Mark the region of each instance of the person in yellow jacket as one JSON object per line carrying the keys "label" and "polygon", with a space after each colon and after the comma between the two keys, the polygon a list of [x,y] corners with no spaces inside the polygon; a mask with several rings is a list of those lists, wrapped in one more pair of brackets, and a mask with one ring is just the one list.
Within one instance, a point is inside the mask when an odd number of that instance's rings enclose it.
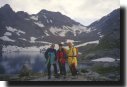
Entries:
{"label": "person in yellow jacket", "polygon": [[68,58],[68,62],[72,75],[72,76],[76,76],[77,74],[77,55],[76,57],[77,54],[76,49],[71,42],[68,43],[69,49],[67,52]]}

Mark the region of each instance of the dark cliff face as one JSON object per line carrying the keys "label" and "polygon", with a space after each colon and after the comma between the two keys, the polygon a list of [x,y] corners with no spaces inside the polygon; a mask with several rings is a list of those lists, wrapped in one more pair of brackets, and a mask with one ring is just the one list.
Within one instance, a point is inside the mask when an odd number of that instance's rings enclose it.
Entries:
{"label": "dark cliff face", "polygon": [[[106,56],[111,57],[117,59],[117,58],[120,59],[120,42],[121,44],[120,39],[120,9],[117,9],[115,10],[106,16],[97,21],[93,23],[88,27],[91,27],[93,29],[97,29],[100,34],[104,36],[99,40],[99,44],[92,48],[88,47],[90,48],[87,47],[89,46],[84,47],[84,49],[83,48],[79,48],[83,50],[87,49],[90,49],[88,51],[84,51],[83,56],[83,58],[89,59],[92,58],[94,59],[104,57],[108,57]],[[90,55],[93,54],[92,56]]]}
{"label": "dark cliff face", "polygon": [[45,10],[41,10],[38,14],[35,15],[38,16],[40,21],[45,25],[48,26],[53,26],[57,27],[68,26],[77,25],[81,25],[81,24],[64,15],[59,12],[53,12]]}
{"label": "dark cliff face", "polygon": [[114,29],[120,29],[120,8],[117,9],[113,11],[109,14],[103,17],[99,20],[94,22],[90,25],[87,27],[97,28],[95,29],[99,29],[103,32],[102,33],[106,34],[104,33],[108,33]]}
{"label": "dark cliff face", "polygon": [[101,20],[96,21],[89,26],[87,27],[92,27],[94,30],[94,28],[98,29],[98,30],[103,36],[103,37],[100,41],[100,45],[103,46],[105,45],[105,47],[111,47],[112,48],[113,47],[120,48],[120,8],[117,9],[113,11],[109,14],[100,19]]}

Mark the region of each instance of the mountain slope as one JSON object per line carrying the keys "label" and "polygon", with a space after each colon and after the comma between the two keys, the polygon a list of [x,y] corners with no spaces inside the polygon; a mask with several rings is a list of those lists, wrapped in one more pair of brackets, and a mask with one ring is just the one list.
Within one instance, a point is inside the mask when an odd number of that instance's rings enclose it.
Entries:
{"label": "mountain slope", "polygon": [[22,47],[35,46],[40,46],[46,44],[43,42],[56,43],[64,42],[68,39],[73,39],[75,40],[77,36],[78,35],[83,32],[90,32],[90,30],[86,27],[79,23],[64,15],[59,12],[53,12],[45,10],[41,10],[39,13],[30,15],[27,13],[22,11],[16,12],[13,11],[11,7],[7,4],[6,5],[0,8],[0,30],[1,28],[0,37],[1,43],[5,45],[5,46],[10,45],[14,45]]}
{"label": "mountain slope", "polygon": [[100,44],[98,44],[102,46],[103,44],[103,48],[110,48],[108,47],[115,48],[120,48],[120,9],[117,9],[115,10],[108,15],[104,17],[99,21],[97,21],[99,22],[92,27],[95,27],[101,30],[101,33],[105,36],[100,40]]}
{"label": "mountain slope", "polygon": [[86,27],[70,18],[64,15],[59,12],[53,12],[45,10],[42,10],[36,14],[29,15],[28,13],[22,11],[16,12],[13,11],[11,7],[7,4],[6,5],[0,8],[0,41],[1,47],[11,46],[20,47],[34,47],[34,46],[38,47],[50,45],[51,43],[55,43],[66,42],[68,39],[73,40],[74,40],[74,44],[77,45],[82,44],[87,42],[96,41],[101,39],[104,37],[109,36],[108,34],[113,32],[111,31],[117,31],[112,33],[114,33],[115,34],[111,37],[114,38],[119,38],[119,23],[116,24],[116,22],[119,22],[119,17],[116,19],[117,16],[119,16],[118,11],[116,10],[99,20],[91,24],[90,26]]}
{"label": "mountain slope", "polygon": [[[111,13],[97,21],[93,23],[88,27],[91,27],[93,29],[97,29],[99,33],[97,33],[103,35],[101,39],[99,40],[99,44],[93,47],[94,48],[89,48],[92,47],[88,45],[88,46],[80,48],[80,49],[85,51],[83,51],[84,53],[83,57],[87,58],[86,59],[92,58],[96,59],[95,58],[109,56],[107,57],[112,57],[117,59],[118,58],[119,60],[120,56],[120,9],[117,9],[111,12]],[[86,52],[84,49],[86,49],[87,48]]]}

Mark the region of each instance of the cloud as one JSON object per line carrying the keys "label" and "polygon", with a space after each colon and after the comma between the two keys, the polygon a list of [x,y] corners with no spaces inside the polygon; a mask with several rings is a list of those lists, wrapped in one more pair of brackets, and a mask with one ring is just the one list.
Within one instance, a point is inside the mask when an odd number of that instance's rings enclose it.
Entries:
{"label": "cloud", "polygon": [[[52,11],[58,11],[65,15],[66,15],[80,22],[85,25],[87,25],[96,20],[106,15],[115,9],[120,7],[120,1],[118,0],[0,0],[0,6],[1,6],[7,3],[10,4],[12,8],[16,11],[24,11],[29,13],[30,14],[34,14],[39,12],[40,10],[45,9]],[[81,20],[83,21],[80,21]]]}

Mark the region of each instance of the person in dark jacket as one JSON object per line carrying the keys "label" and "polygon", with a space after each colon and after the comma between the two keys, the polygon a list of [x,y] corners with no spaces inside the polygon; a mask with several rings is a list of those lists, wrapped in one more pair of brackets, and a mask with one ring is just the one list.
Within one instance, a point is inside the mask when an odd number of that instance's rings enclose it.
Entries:
{"label": "person in dark jacket", "polygon": [[67,56],[66,52],[62,45],[63,44],[59,44],[59,48],[57,52],[57,58],[59,66],[60,71],[60,75],[63,75],[65,79],[66,77],[66,71],[65,64]]}
{"label": "person in dark jacket", "polygon": [[56,50],[54,49],[55,45],[56,44],[52,44],[51,47],[46,50],[45,55],[47,65],[48,73],[48,79],[51,79],[51,65],[55,66],[54,67],[55,78],[58,78],[57,70],[56,61],[57,61]]}

